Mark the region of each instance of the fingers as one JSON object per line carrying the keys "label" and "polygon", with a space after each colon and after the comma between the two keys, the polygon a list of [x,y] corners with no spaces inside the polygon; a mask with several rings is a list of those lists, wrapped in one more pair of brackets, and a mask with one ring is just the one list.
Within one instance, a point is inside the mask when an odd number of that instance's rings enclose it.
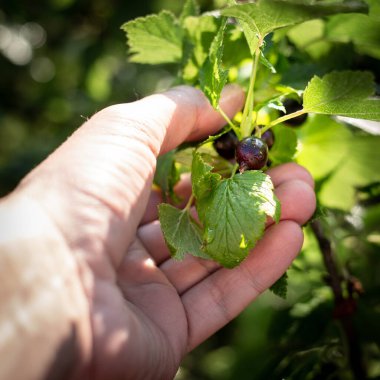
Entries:
{"label": "fingers", "polygon": [[[266,173],[270,176],[275,187],[278,186],[284,182],[297,179],[304,182],[312,188],[314,188],[314,180],[310,173],[303,167],[295,163],[287,163],[268,170]],[[159,204],[163,202],[161,191],[158,189],[154,189],[151,193],[148,203],[146,212],[140,224],[145,224],[153,221],[158,218],[158,213],[157,208]],[[177,196],[184,200],[178,206],[180,209],[187,201],[191,194],[191,178],[190,173],[181,176],[180,182],[176,185],[174,190]]]}
{"label": "fingers", "polygon": [[192,287],[203,280],[216,271],[221,268],[221,265],[212,260],[207,260],[188,255],[181,261],[170,259],[166,260],[160,265],[160,269],[165,275],[181,296],[184,293]]}
{"label": "fingers", "polygon": [[[301,225],[305,223],[310,218],[314,211],[315,207],[315,197],[309,185],[302,181],[298,180],[284,182],[277,188],[276,193],[282,203],[283,213],[282,211],[281,221],[285,221],[289,220]],[[180,295],[215,271],[220,268],[220,265],[212,261],[199,259],[189,255],[182,261],[170,260],[162,261],[160,268],[176,289]],[[161,236],[160,249],[161,259],[169,258],[170,254]],[[159,224],[157,224],[155,234],[161,235]],[[294,202],[294,198],[298,200],[305,206],[301,207],[299,202]],[[274,223],[272,220],[268,225],[268,227]],[[152,255],[155,256],[158,251],[156,250]]]}
{"label": "fingers", "polygon": [[[281,183],[274,191],[281,204],[281,220],[290,220],[294,221],[300,225],[302,225],[308,221],[313,214],[316,206],[316,199],[314,191],[310,186],[310,185],[301,180],[295,179],[296,180],[291,180]],[[269,224],[273,224],[272,220]]]}
{"label": "fingers", "polygon": [[276,187],[282,183],[293,179],[297,179],[302,181],[309,185],[312,188],[314,188],[314,180],[310,173],[303,167],[295,163],[291,162],[290,163],[286,163],[275,167],[270,169],[266,172],[271,178],[274,185]]}
{"label": "fingers", "polygon": [[294,221],[284,221],[269,228],[265,236],[258,244],[251,255],[237,267],[231,270],[223,268],[217,271],[190,289],[181,296],[187,315],[188,322],[189,342],[188,350],[190,351],[234,318],[262,292],[274,283],[284,272],[289,266],[301,248],[303,240],[302,230]]}
{"label": "fingers", "polygon": [[[80,128],[55,152],[42,164],[28,176],[23,185],[29,189],[30,196],[38,198],[74,249],[79,248],[86,253],[93,251],[107,252],[116,268],[134,237],[136,230],[145,211],[150,192],[158,154],[170,150],[187,139],[197,139],[212,134],[224,125],[224,120],[211,106],[200,90],[185,86],[181,86],[162,94],[156,94],[132,103],[111,106],[97,113]],[[221,97],[221,106],[231,118],[241,107],[244,100],[243,91],[236,86],[227,86]],[[50,190],[45,198],[45,189]]]}

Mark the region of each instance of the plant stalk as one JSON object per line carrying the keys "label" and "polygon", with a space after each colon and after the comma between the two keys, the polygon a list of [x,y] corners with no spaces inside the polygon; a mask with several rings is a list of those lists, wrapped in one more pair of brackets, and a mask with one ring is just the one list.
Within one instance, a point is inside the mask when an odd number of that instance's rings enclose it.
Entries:
{"label": "plant stalk", "polygon": [[292,113],[288,114],[274,120],[268,125],[262,128],[261,133],[262,134],[274,126],[278,124],[291,119],[307,113],[308,112],[303,109]]}
{"label": "plant stalk", "polygon": [[311,227],[316,238],[320,249],[322,253],[324,263],[329,275],[329,284],[332,290],[334,297],[334,318],[337,319],[341,327],[344,342],[346,343],[348,360],[353,374],[356,380],[363,380],[367,379],[366,372],[362,359],[362,354],[359,340],[352,320],[352,316],[356,308],[356,300],[350,296],[347,299],[343,294],[341,278],[334,256],[333,248],[330,241],[325,234],[320,220],[315,220],[311,223]]}
{"label": "plant stalk", "polygon": [[241,133],[239,129],[240,128],[237,128],[228,116],[223,110],[220,106],[217,109],[220,114],[225,120],[227,123],[236,134],[238,137],[239,139]]}
{"label": "plant stalk", "polygon": [[184,209],[184,210],[189,211],[189,210],[192,205],[195,198],[195,197],[192,193],[191,195]]}
{"label": "plant stalk", "polygon": [[256,50],[254,55],[254,59],[252,67],[249,86],[246,100],[244,108],[241,126],[242,136],[243,138],[251,135],[252,131],[252,114],[254,106],[254,90],[257,72],[259,59],[260,55],[260,43]]}

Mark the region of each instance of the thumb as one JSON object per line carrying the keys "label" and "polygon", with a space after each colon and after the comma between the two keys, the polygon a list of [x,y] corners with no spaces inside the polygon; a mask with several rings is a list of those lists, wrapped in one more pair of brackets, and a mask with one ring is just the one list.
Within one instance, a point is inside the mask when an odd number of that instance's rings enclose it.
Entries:
{"label": "thumb", "polygon": [[[107,128],[116,128],[121,135],[137,133],[136,138],[141,139],[145,137],[145,141],[156,157],[159,153],[164,153],[174,148],[185,141],[197,140],[212,134],[221,128],[225,123],[224,119],[214,110],[201,91],[187,86],[179,86],[162,93],[149,96],[133,103],[121,104],[109,107],[95,115],[90,124],[107,125]],[[244,95],[241,88],[235,85],[229,85],[224,88],[221,97],[220,106],[227,115],[232,118],[243,105]]]}

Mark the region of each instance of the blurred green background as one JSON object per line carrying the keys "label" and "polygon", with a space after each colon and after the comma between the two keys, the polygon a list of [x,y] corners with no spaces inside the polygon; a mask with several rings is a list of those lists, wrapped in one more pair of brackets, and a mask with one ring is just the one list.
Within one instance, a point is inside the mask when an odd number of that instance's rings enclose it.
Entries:
{"label": "blurred green background", "polygon": [[182,5],[181,1],[153,0],[136,2],[112,0],[79,1],[67,0],[50,0],[35,2],[4,0],[0,6],[0,181],[0,195],[4,195],[12,189],[24,175],[67,137],[88,117],[107,105],[134,100],[159,89],[169,87],[172,78],[167,70],[127,63],[127,49],[125,35],[119,28],[125,21],[160,10],[164,7],[177,11]]}
{"label": "blurred green background", "polygon": [[[0,9],[0,197],[14,188],[22,177],[67,138],[85,119],[109,104],[132,101],[169,86],[175,80],[169,67],[128,64],[125,36],[120,27],[125,21],[166,8],[178,13],[183,2],[168,0],[150,0],[137,2],[110,0],[75,1],[71,0],[49,0],[34,2],[2,0]],[[267,292],[238,318],[186,357],[177,376],[177,380],[228,379],[354,379],[347,363],[347,342],[339,324],[332,317],[334,302],[317,242],[310,229],[305,228],[306,237],[304,249],[289,273],[290,283],[288,299],[284,301]],[[325,218],[328,222],[331,241],[339,255],[339,265],[343,274],[349,271],[350,281],[364,287],[354,319],[354,323],[369,379],[380,379],[380,232],[379,183],[371,184],[372,171],[364,174],[366,181],[352,182],[350,189],[358,202],[354,209],[328,211]],[[356,68],[369,68],[376,73],[378,83],[380,67],[376,54],[355,55],[350,44],[352,55],[343,55],[338,51],[341,67],[353,62]],[[314,131],[312,121],[304,130],[305,141],[314,144],[312,136],[319,140],[323,138]],[[317,190],[323,188],[323,182],[334,179],[329,168],[319,179]],[[351,136],[374,140],[362,130],[350,128]],[[342,195],[334,186],[332,191],[339,201],[349,187],[342,188]],[[211,0],[201,1],[203,11],[214,6]],[[342,182],[342,177],[349,178],[353,172],[350,167],[335,182]],[[310,162],[317,172],[320,168],[319,160]],[[296,46],[298,33],[288,37]],[[299,72],[299,66],[293,69],[293,81]],[[367,144],[357,156],[365,157]],[[329,144],[321,149],[333,150],[337,149]],[[354,185],[365,184],[369,186],[356,189]],[[378,41],[379,36],[373,35],[373,41]],[[372,162],[372,167],[379,168],[376,163]],[[333,137],[327,134],[327,141]],[[332,199],[329,193],[325,198]]]}

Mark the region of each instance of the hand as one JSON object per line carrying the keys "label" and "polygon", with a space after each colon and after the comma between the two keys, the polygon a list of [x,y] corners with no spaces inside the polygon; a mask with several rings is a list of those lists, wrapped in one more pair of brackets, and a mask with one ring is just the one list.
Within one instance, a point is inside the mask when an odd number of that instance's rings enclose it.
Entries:
{"label": "hand", "polygon": [[[295,164],[288,164],[269,170],[282,206],[281,222],[276,225],[268,224],[266,233],[253,252],[241,265],[232,270],[220,268],[216,263],[188,256],[183,262],[172,261],[163,239],[157,219],[157,206],[160,201],[159,193],[151,191],[157,156],[170,150],[185,141],[196,140],[214,133],[223,126],[223,121],[199,91],[188,87],[179,87],[159,95],[154,95],[133,103],[111,106],[94,115],[66,142],[44,162],[26,177],[10,199],[26,199],[38,208],[65,248],[64,254],[73,259],[80,270],[70,272],[70,282],[76,281],[82,285],[75,290],[86,301],[75,317],[78,332],[73,335],[81,354],[66,365],[65,372],[82,379],[169,379],[174,376],[184,355],[202,342],[236,316],[254,299],[277,280],[288,267],[302,246],[303,237],[301,227],[313,213],[315,206],[312,178],[306,170]],[[243,105],[243,95],[240,88],[229,86],[224,90],[221,106],[230,117]],[[183,178],[176,189],[185,198],[191,191],[189,178]],[[65,356],[61,351],[53,365],[62,368]]]}

